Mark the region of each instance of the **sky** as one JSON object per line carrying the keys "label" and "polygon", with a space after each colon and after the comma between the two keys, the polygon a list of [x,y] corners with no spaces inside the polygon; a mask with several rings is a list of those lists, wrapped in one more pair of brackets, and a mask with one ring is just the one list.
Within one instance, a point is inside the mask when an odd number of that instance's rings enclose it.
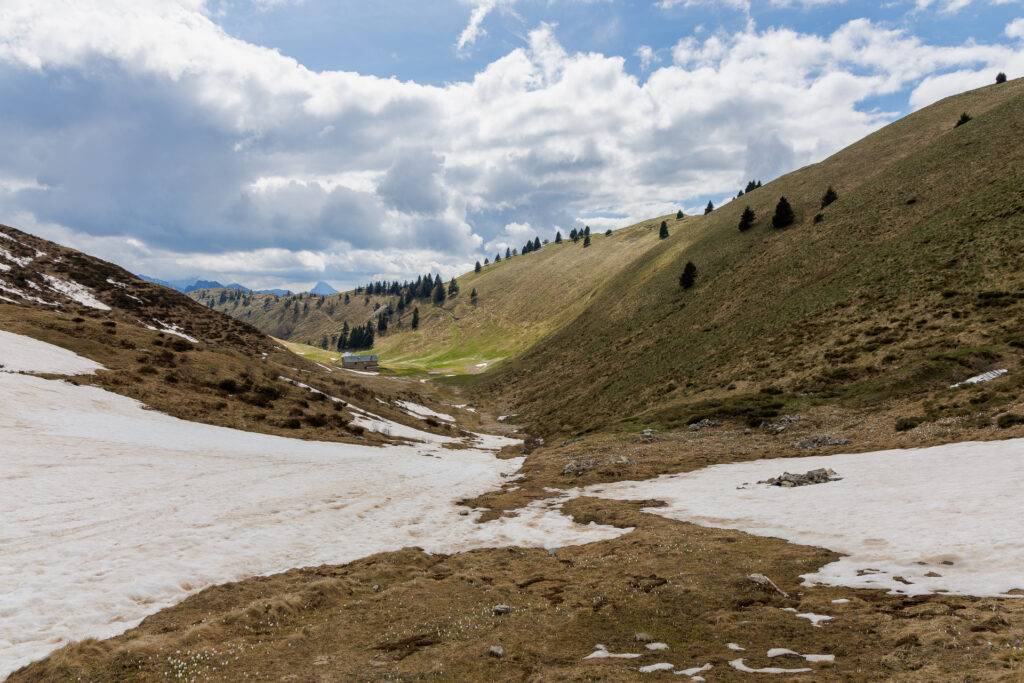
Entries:
{"label": "sky", "polygon": [[167,279],[194,277],[300,291],[323,279],[341,289],[374,280],[403,280],[430,271],[453,277],[493,254],[584,225],[602,231],[678,210],[696,212],[729,199],[752,178],[765,181],[824,158],[886,124],[943,97],[994,82],[997,72],[1024,77],[1024,4],[1019,0],[896,0],[884,3],[823,0],[296,0],[0,0],[0,221],[115,262],[134,272]]}

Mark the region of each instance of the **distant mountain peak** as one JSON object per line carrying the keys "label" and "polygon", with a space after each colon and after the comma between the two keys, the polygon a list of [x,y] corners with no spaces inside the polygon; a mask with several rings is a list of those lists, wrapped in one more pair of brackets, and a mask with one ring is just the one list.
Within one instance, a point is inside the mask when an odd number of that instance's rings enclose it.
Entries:
{"label": "distant mountain peak", "polygon": [[326,282],[320,281],[308,292],[312,294],[326,296],[340,293],[336,289]]}

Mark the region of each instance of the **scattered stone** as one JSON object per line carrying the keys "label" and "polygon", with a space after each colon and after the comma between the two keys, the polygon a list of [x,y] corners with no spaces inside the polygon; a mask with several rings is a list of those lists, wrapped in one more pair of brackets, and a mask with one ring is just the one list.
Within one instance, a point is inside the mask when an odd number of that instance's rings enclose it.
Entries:
{"label": "scattered stone", "polygon": [[788,426],[800,421],[800,417],[798,415],[788,414],[779,418],[775,421],[762,423],[761,428],[763,430],[772,432],[777,434],[783,432]]}
{"label": "scattered stone", "polygon": [[776,585],[771,579],[764,575],[759,573],[748,575],[744,581],[752,583],[764,590],[771,592],[773,591],[788,599],[790,596]]}
{"label": "scattered stone", "polygon": [[561,442],[561,447],[565,447],[572,444],[583,442],[585,438],[579,437],[581,438],[577,438]]}
{"label": "scattered stone", "polygon": [[767,484],[782,487],[795,487],[827,483],[833,481],[837,481],[842,479],[831,469],[819,468],[803,474],[794,474],[786,472],[781,476],[757,482],[760,484]]}
{"label": "scattered stone", "polygon": [[492,614],[496,616],[505,615],[511,611],[511,607],[505,604],[499,604],[492,607]]}
{"label": "scattered stone", "polygon": [[846,445],[852,443],[852,440],[844,438],[839,439],[835,439],[829,436],[814,436],[794,443],[793,447],[799,450],[805,450],[829,446]]}
{"label": "scattered stone", "polygon": [[488,654],[490,657],[501,658],[505,655],[505,651],[503,647],[494,645],[496,646],[490,646],[489,649]]}
{"label": "scattered stone", "polygon": [[688,427],[690,431],[695,432],[705,428],[716,427],[720,426],[723,423],[719,420],[712,420],[706,418],[691,424]]}
{"label": "scattered stone", "polygon": [[653,430],[649,429],[644,429],[639,437],[634,440],[634,443],[653,443],[659,441],[653,434]]}
{"label": "scattered stone", "polygon": [[573,475],[578,476],[590,470],[600,467],[611,465],[635,465],[636,461],[626,456],[612,457],[606,458],[591,458],[573,459],[564,466],[561,475],[566,476]]}
{"label": "scattered stone", "polygon": [[640,642],[648,642],[653,640],[652,636],[646,633],[642,632],[637,632],[634,637],[635,641]]}

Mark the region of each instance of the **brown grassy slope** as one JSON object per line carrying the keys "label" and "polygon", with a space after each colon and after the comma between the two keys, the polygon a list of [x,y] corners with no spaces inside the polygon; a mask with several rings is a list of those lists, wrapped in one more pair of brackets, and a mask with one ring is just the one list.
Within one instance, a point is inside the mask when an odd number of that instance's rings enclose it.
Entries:
{"label": "brown grassy slope", "polygon": [[[837,558],[834,553],[726,530],[707,529],[637,512],[633,503],[579,499],[565,506],[579,521],[639,527],[620,539],[548,552],[510,548],[431,556],[414,549],[376,555],[339,567],[307,568],[207,589],[115,638],[69,645],[11,675],[10,682],[91,680],[118,681],[211,680],[333,681],[337,680],[538,681],[649,681],[639,667],[665,661],[680,669],[713,664],[705,678],[716,681],[748,681],[752,675],[733,669],[727,662],[743,656],[746,666],[810,667],[811,672],[784,676],[786,681],[1020,681],[1024,659],[1015,643],[1024,628],[1024,601],[928,596],[910,599],[869,591],[801,586],[799,576]],[[766,658],[767,650],[778,646],[804,653],[835,655],[835,663],[804,663],[802,659]],[[759,589],[743,579],[754,571],[772,577],[791,598]],[[615,653],[639,653],[638,659],[585,659],[599,642]],[[834,616],[825,628],[816,628],[782,608]],[[641,631],[670,649],[650,652],[634,636]],[[504,657],[487,656],[490,646],[502,646]],[[493,615],[493,606],[509,605],[509,614]],[[729,641],[747,648],[741,653],[726,648]],[[842,606],[830,602],[840,597],[852,600]]]}
{"label": "brown grassy slope", "polygon": [[[6,226],[0,226],[0,245],[11,257],[0,257],[0,261],[10,269],[0,272],[0,294],[12,301],[0,301],[0,328],[61,346],[99,362],[108,369],[93,376],[78,379],[136,399],[153,408],[182,419],[266,433],[321,440],[381,443],[387,439],[350,424],[351,415],[345,407],[279,379],[283,376],[306,383],[346,401],[354,402],[396,421],[437,432],[436,428],[373,400],[376,396],[424,401],[414,385],[388,388],[367,386],[367,379],[341,371],[330,371],[289,352],[251,326],[205,308],[173,290],[138,279],[117,266]],[[110,307],[109,312],[81,305],[51,289],[44,273],[89,287],[97,299]],[[194,343],[159,329],[171,325],[198,341]]]}
{"label": "brown grassy slope", "polygon": [[[709,414],[757,421],[806,401],[841,400],[864,406],[899,397],[933,395],[932,417],[955,414],[964,407],[935,393],[950,383],[995,366],[1017,369],[1024,332],[1020,319],[1024,282],[1018,261],[1024,242],[1021,219],[1024,214],[1023,80],[951,97],[895,123],[816,165],[791,173],[694,222],[695,241],[670,239],[621,268],[597,300],[572,322],[483,380],[480,394],[518,407],[525,422],[545,431],[589,431],[625,419],[672,426]],[[768,224],[779,196],[788,197],[798,215],[795,225],[778,231]],[[677,278],[688,260],[698,266],[697,286],[682,291]],[[746,204],[758,214],[754,229],[741,234],[736,227]],[[839,190],[839,200],[821,211],[820,198],[829,184]],[[952,127],[964,109],[975,117],[966,126]],[[1019,380],[1003,398],[1019,395]]]}

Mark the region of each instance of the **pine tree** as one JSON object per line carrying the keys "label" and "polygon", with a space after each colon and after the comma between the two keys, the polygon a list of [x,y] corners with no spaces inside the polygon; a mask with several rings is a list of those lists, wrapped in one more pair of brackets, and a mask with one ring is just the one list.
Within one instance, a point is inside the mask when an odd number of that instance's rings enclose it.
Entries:
{"label": "pine tree", "polygon": [[745,231],[751,228],[755,219],[755,213],[748,205],[742,213],[738,227],[740,231]]}
{"label": "pine tree", "polygon": [[560,231],[556,231],[555,242],[556,244],[560,244],[562,240],[562,237]]}
{"label": "pine tree", "polygon": [[678,210],[676,215],[676,219],[681,221],[684,217],[682,210]]}
{"label": "pine tree", "polygon": [[497,253],[494,262],[497,263],[498,263],[501,261],[501,257],[500,253]]}
{"label": "pine tree", "polygon": [[412,329],[418,329],[419,325],[419,319],[420,319],[418,306],[413,311],[413,315],[411,325]]}
{"label": "pine tree", "polygon": [[386,332],[388,324],[388,316],[386,312],[378,316],[378,321],[377,330],[382,333]]}
{"label": "pine tree", "polygon": [[776,208],[772,220],[772,224],[774,228],[779,229],[786,227],[792,224],[795,219],[795,215],[791,206],[784,196],[780,198]]}
{"label": "pine tree", "polygon": [[453,277],[449,283],[448,292],[448,296],[451,297],[457,295],[459,291],[459,288],[455,278]]}
{"label": "pine tree", "polygon": [[585,234],[584,240],[583,247],[589,247],[591,243],[591,239],[589,234]]}
{"label": "pine tree", "polygon": [[589,236],[591,231],[589,225],[586,225],[584,231],[584,236]]}
{"label": "pine tree", "polygon": [[996,81],[995,79],[996,84],[1001,84],[1006,82],[1007,78],[1006,74],[1003,72],[1001,72],[997,74]]}
{"label": "pine tree", "polygon": [[505,258],[507,259],[511,258],[512,254],[511,250],[507,247],[506,249]]}
{"label": "pine tree", "polygon": [[679,284],[684,289],[692,288],[695,282],[695,279],[697,272],[696,266],[692,262],[688,262],[679,278]]}
{"label": "pine tree", "polygon": [[482,267],[479,261],[477,261],[475,265],[475,273],[480,273],[482,269]]}
{"label": "pine tree", "polygon": [[535,250],[540,250],[541,248],[541,242],[539,236],[536,236],[534,241],[533,248]]}
{"label": "pine tree", "polygon": [[575,242],[577,239],[578,234],[576,229],[574,228],[573,228],[570,233],[570,239],[571,239]]}
{"label": "pine tree", "polygon": [[470,301],[473,306],[477,305],[478,297],[476,289],[475,288],[471,290]]}
{"label": "pine tree", "polygon": [[714,209],[715,208],[712,201],[709,200],[709,201],[705,209],[705,215],[710,214]]}
{"label": "pine tree", "polygon": [[484,266],[490,265],[489,264],[489,259],[487,258],[485,258],[484,262]]}
{"label": "pine tree", "polygon": [[660,239],[666,239],[669,235],[667,224],[667,222],[663,220],[660,225],[659,236]]}
{"label": "pine tree", "polygon": [[338,338],[337,345],[337,351],[344,351],[347,347],[349,339],[349,326],[346,321],[343,326],[342,330]]}
{"label": "pine tree", "polygon": [[954,127],[958,127],[970,121],[971,117],[965,112],[964,112]]}
{"label": "pine tree", "polygon": [[446,298],[445,289],[443,284],[437,284],[434,288],[432,295],[432,299],[434,304],[438,306],[442,306]]}
{"label": "pine tree", "polygon": [[822,197],[821,202],[821,208],[824,208],[835,201],[838,197],[836,191],[830,185]]}
{"label": "pine tree", "polygon": [[613,231],[610,228],[606,230],[605,235],[607,236],[611,236]]}

